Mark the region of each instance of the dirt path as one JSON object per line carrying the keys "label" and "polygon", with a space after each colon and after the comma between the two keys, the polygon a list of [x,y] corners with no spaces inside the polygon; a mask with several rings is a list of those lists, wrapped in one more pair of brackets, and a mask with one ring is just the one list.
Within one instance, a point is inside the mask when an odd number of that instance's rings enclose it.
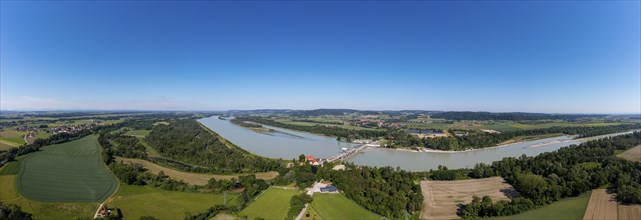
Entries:
{"label": "dirt path", "polygon": [[[141,159],[127,158],[116,157],[116,161],[120,162],[121,161],[128,164],[135,163],[141,164],[143,167],[147,169],[152,173],[156,174],[161,171],[166,175],[173,179],[182,180],[187,183],[194,185],[207,185],[209,180],[212,178],[219,179],[224,179],[228,180],[233,178],[238,179],[239,175],[229,175],[207,174],[185,172],[165,167],[159,165],[146,160]],[[273,171],[271,172],[254,173],[258,179],[263,179],[267,180],[275,178],[279,174]],[[248,174],[242,174],[245,175],[250,175]]]}
{"label": "dirt path", "polygon": [[422,219],[458,219],[457,210],[459,205],[471,202],[473,196],[483,197],[484,196],[490,196],[494,201],[503,200],[508,200],[511,196],[516,194],[516,191],[500,177],[493,177],[491,178],[451,181],[421,181],[422,193],[424,197],[423,208],[420,217]]}

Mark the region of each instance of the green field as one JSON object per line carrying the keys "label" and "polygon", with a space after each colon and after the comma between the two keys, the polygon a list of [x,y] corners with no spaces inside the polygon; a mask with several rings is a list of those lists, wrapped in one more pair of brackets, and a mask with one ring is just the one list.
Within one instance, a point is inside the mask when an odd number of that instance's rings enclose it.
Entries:
{"label": "green field", "polygon": [[304,220],[318,220],[323,219],[313,207],[314,206],[308,206],[304,215],[303,215],[301,219]]}
{"label": "green field", "polygon": [[18,174],[19,168],[19,161],[14,161],[6,164],[1,168],[0,169],[0,175],[14,175]]}
{"label": "green field", "polygon": [[[199,193],[183,192],[169,191],[148,186],[137,186],[121,184],[117,193],[108,200],[108,207],[115,208],[120,208],[125,219],[137,219],[143,216],[153,216],[159,219],[183,219],[186,213],[197,214],[205,211],[209,208],[216,205],[221,205],[225,202],[223,194]],[[236,199],[239,199],[239,194],[227,193],[227,205],[236,205]]]}
{"label": "green field", "polygon": [[380,216],[365,209],[343,195],[338,193],[318,193],[313,196],[312,206],[320,216],[324,219],[380,219]]}
{"label": "green field", "polygon": [[578,220],[582,219],[584,215],[591,195],[591,190],[576,197],[568,198],[558,201],[544,207],[528,211],[517,215],[493,218],[493,220],[506,220],[537,219],[559,219],[570,220],[574,219]]}
{"label": "green field", "polygon": [[23,136],[29,132],[20,132],[16,131],[14,127],[11,128],[6,128],[1,131],[0,132],[0,150],[7,150],[13,148],[18,147],[24,144],[25,144],[25,142]]}
{"label": "green field", "polygon": [[125,133],[127,135],[143,138],[147,136],[151,131],[152,130],[132,130]]}
{"label": "green field", "polygon": [[26,199],[18,194],[16,187],[16,175],[0,175],[0,201],[6,204],[12,204],[19,205],[22,210],[33,214],[34,219],[91,219],[94,213],[99,206],[99,203],[59,203],[43,202]]}
{"label": "green field", "polygon": [[288,211],[290,207],[290,198],[301,193],[297,190],[288,190],[272,187],[271,187],[263,193],[259,195],[255,201],[246,208],[239,213],[238,215],[242,217],[246,216],[251,219],[259,217],[266,219],[282,219],[286,218]]}
{"label": "green field", "polygon": [[101,154],[102,149],[97,140],[97,135],[92,135],[74,141],[45,147],[43,151],[35,153],[20,160],[20,170],[18,174],[17,187],[21,195],[32,200],[51,202],[101,202],[110,196],[117,189],[117,183],[115,177],[107,168],[102,161]]}
{"label": "green field", "polygon": [[138,137],[138,139],[143,146],[144,146],[146,151],[149,155],[149,156],[156,157],[161,157],[160,153],[154,148],[144,141],[143,138],[139,137]]}

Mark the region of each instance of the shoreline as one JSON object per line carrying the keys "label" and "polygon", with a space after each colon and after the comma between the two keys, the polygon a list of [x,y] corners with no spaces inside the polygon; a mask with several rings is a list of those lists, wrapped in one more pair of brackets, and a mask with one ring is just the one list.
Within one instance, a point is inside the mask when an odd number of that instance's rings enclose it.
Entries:
{"label": "shoreline", "polygon": [[[559,135],[561,136],[546,137],[538,139],[523,141],[521,141],[506,143],[490,147],[481,148],[477,148],[462,150],[454,150],[450,151],[444,150],[439,150],[431,149],[423,147],[418,150],[414,150],[409,148],[383,148],[386,149],[395,150],[409,152],[421,153],[425,152],[432,153],[457,153],[470,152],[480,150],[484,150],[500,148],[516,144],[532,141],[540,140],[548,138],[556,138],[565,136],[569,136],[567,135]],[[548,143],[540,143],[544,146],[549,145]],[[539,144],[534,144],[537,145]]]}
{"label": "shoreline", "polygon": [[385,148],[379,147],[377,148],[399,151],[418,153],[422,153],[426,152],[431,153],[457,153],[470,152],[479,150],[483,150],[499,148],[522,143],[532,141],[540,140],[548,138],[556,138],[565,136],[571,139],[568,140],[558,141],[553,141],[535,144],[526,148],[533,148],[544,147],[553,144],[563,143],[571,141],[578,141],[582,142],[608,137],[622,135],[631,133],[637,131],[641,131],[641,129],[634,129],[629,131],[619,132],[583,138],[576,138],[576,135],[563,135],[550,137],[546,137],[532,140],[512,142],[490,147],[469,149],[457,151],[456,150],[452,151],[440,150],[431,149],[423,147],[418,150],[414,150],[409,148]]}
{"label": "shoreline", "polygon": [[479,150],[483,150],[499,148],[504,147],[515,144],[523,143],[525,141],[517,141],[519,142],[514,142],[512,143],[499,145],[490,147],[482,148],[478,148],[462,150],[455,150],[451,151],[443,150],[439,150],[431,149],[423,147],[418,150],[414,150],[409,148],[384,148],[378,147],[378,148],[391,150],[408,152],[419,153],[455,153],[470,152]]}

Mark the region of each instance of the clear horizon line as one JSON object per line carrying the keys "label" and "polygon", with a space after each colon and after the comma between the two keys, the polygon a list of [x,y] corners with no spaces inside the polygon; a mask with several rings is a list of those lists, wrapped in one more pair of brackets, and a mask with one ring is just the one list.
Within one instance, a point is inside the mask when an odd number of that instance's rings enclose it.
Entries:
{"label": "clear horizon line", "polygon": [[43,112],[61,111],[65,112],[82,111],[105,111],[109,112],[126,111],[153,112],[218,112],[241,111],[271,110],[282,110],[305,111],[325,109],[339,109],[363,111],[395,112],[396,111],[424,111],[447,112],[478,112],[501,113],[519,113],[542,114],[551,114],[574,115],[622,115],[641,114],[641,112],[619,112],[597,113],[569,113],[547,112],[512,111],[495,111],[473,110],[443,110],[411,109],[402,109],[398,110],[382,109],[368,109],[346,108],[322,108],[304,109],[282,108],[266,108],[244,109],[237,109],[215,110],[210,109],[204,110],[184,109],[180,110],[172,109],[75,109],[71,108],[69,109],[0,109],[0,112],[12,111],[15,112],[28,112],[32,111]]}

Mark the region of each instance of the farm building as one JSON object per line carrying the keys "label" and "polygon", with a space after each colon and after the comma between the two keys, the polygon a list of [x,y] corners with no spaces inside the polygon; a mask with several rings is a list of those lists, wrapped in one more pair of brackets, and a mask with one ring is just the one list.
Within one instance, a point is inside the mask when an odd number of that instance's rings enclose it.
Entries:
{"label": "farm building", "polygon": [[319,163],[317,159],[311,155],[306,155],[305,157],[306,161],[310,163],[312,165],[319,165]]}
{"label": "farm building", "polygon": [[336,187],[332,185],[327,185],[329,186],[321,187],[320,189],[321,193],[326,193],[337,192],[337,188]]}

